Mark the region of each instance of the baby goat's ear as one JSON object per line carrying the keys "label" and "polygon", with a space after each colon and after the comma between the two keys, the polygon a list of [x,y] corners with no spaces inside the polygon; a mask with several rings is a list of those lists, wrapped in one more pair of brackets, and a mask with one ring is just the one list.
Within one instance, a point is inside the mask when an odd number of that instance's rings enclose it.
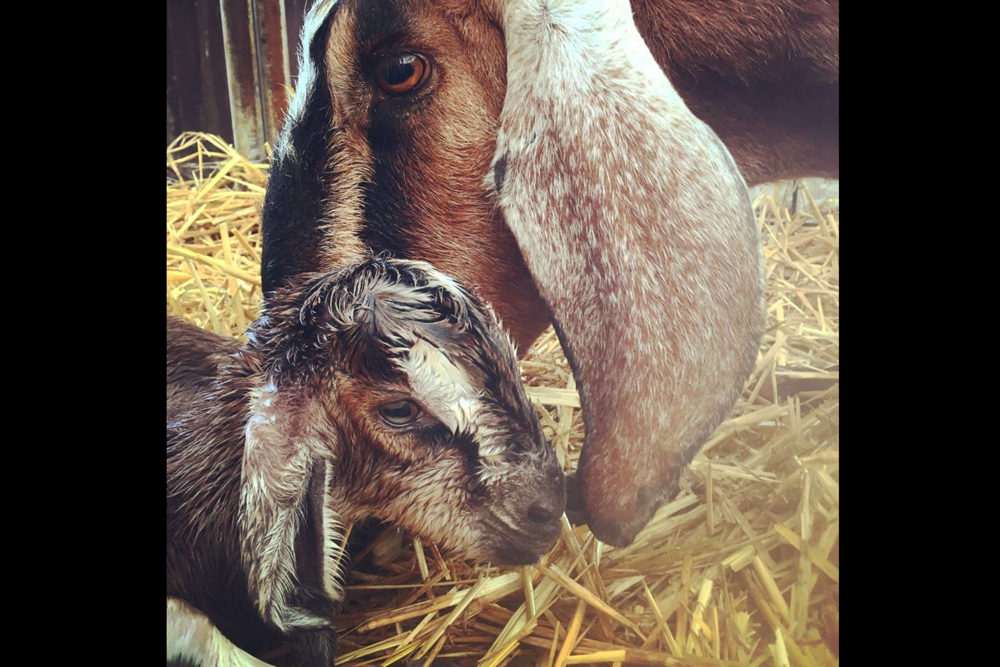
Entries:
{"label": "baby goat's ear", "polygon": [[[323,432],[321,442],[314,428],[305,428],[310,418],[314,419],[316,409],[307,390],[297,385],[278,387],[269,382],[253,394],[242,465],[241,503],[239,520],[244,558],[250,589],[256,600],[261,617],[283,630],[306,627],[325,627],[320,619],[310,619],[309,614],[292,606],[292,596],[296,584],[312,578],[329,599],[338,601],[341,589],[333,570],[329,570],[324,557],[296,553],[297,544],[314,544],[318,550],[337,542],[338,525],[325,501],[333,476],[333,434]],[[301,563],[320,563],[318,572],[301,572]],[[303,531],[312,533],[313,538],[303,541],[298,539]]]}
{"label": "baby goat's ear", "polygon": [[747,189],[730,155],[716,136],[689,111],[651,55],[635,25],[628,0],[496,0],[502,6],[507,58],[507,86],[492,172],[485,179],[486,186],[496,190],[500,207],[552,317],[577,381],[585,417],[586,437],[579,464],[582,505],[593,533],[604,542],[629,544],[661,504],[677,491],[679,474],[735,401],[752,367],[760,337],[763,313],[761,251]]}

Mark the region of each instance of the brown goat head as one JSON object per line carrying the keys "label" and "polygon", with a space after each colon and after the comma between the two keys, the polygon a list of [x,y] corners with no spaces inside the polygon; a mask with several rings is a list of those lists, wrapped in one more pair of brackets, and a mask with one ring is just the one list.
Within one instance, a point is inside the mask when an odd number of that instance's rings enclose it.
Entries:
{"label": "brown goat head", "polygon": [[[685,97],[732,140],[733,152],[755,180],[782,175],[835,174],[836,139],[826,115],[819,150],[787,150],[791,163],[759,149],[763,137],[809,135],[800,125],[783,123],[766,110],[768,95],[740,95],[740,82],[765,80],[776,100],[785,74],[796,81],[790,88],[823,90],[822,104],[836,99],[836,3],[789,0],[736,2],[743,22],[781,17],[784,32],[806,27],[813,38],[790,41],[761,29],[730,33],[729,64],[710,47],[711,36],[727,25],[699,4],[662,0],[636,1],[642,13],[633,21],[627,1],[615,0],[605,16],[591,2],[520,3],[515,0],[319,0],[307,15],[296,95],[275,153],[263,214],[263,283],[266,293],[281,287],[286,277],[343,265],[369,249],[430,262],[490,302],[523,349],[554,320],[580,385],[588,431],[580,472],[588,519],[599,538],[619,544],[630,541],[662,501],[676,490],[677,476],[738,395],[752,364],[761,325],[760,252],[744,182],[724,144],[685,105]],[[510,33],[520,18],[542,10],[563,17],[551,25],[539,20],[520,37]],[[687,22],[676,34],[688,35],[702,57],[685,58],[665,21]],[[539,27],[553,40],[542,54],[510,47],[513,38],[528,44]],[[514,79],[509,67],[522,56],[535,68]],[[698,79],[727,81],[700,98]],[[663,71],[686,83],[680,95]],[[791,105],[791,117],[799,118],[809,107]],[[746,53],[762,55],[759,64],[743,59]]]}
{"label": "brown goat head", "polygon": [[[305,492],[314,461],[326,461],[320,488],[330,495],[322,504],[324,552],[337,552],[336,528],[370,516],[393,522],[457,555],[510,564],[532,563],[553,545],[565,505],[565,482],[553,448],[545,439],[533,407],[522,386],[514,348],[491,311],[450,278],[422,262],[375,258],[322,277],[303,277],[297,287],[279,290],[267,301],[265,314],[248,332],[249,349],[260,365],[260,385],[252,394],[243,467],[244,533],[257,548],[249,549],[251,577],[261,587],[282,585],[268,581],[268,573],[281,570],[266,564],[261,554],[279,554],[279,544],[269,544],[282,512],[297,505],[291,498]],[[324,590],[334,598],[336,571],[326,568]],[[290,539],[279,543],[290,549]]]}
{"label": "brown goat head", "polygon": [[[262,639],[276,632],[292,640],[317,665],[331,664],[335,642],[330,621],[343,599],[344,527],[369,517],[396,524],[456,555],[506,564],[532,563],[551,548],[559,531],[566,501],[564,474],[522,384],[515,349],[491,310],[457,283],[425,263],[378,256],[326,274],[304,274],[267,296],[263,314],[248,331],[248,342],[215,367],[211,380],[189,386],[174,406],[182,412],[176,422],[167,424],[167,535],[168,653],[203,654],[219,644],[214,626],[245,650],[258,650]],[[168,341],[195,341],[201,353],[222,352],[231,344],[195,335],[186,324],[168,321]],[[180,600],[213,620],[207,620],[169,598]]]}

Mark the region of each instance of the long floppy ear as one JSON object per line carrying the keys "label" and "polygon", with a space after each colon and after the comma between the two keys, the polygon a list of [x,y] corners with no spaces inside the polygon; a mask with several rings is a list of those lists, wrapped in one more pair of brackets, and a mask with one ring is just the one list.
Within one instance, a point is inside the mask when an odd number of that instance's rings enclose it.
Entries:
{"label": "long floppy ear", "polygon": [[[317,0],[305,16],[300,45],[299,70],[295,93],[272,157],[269,180],[261,215],[262,237],[262,288],[266,295],[292,277],[305,272],[320,270],[324,265],[324,254],[335,252],[338,259],[359,255],[363,248],[351,234],[330,233],[327,202],[336,198],[329,187],[346,188],[350,185],[337,181],[330,159],[331,150],[336,142],[332,101],[327,79],[326,48],[331,25],[341,4],[340,0]],[[349,216],[340,215],[337,224],[342,227],[350,226]],[[327,247],[331,243],[339,246],[332,250]]]}
{"label": "long floppy ear", "polygon": [[[269,383],[254,393],[247,427],[242,469],[239,523],[245,564],[250,588],[255,597],[261,617],[285,632],[294,629],[320,629],[329,627],[329,614],[316,614],[316,599],[333,605],[343,599],[339,552],[343,538],[342,527],[326,499],[332,483],[333,462],[328,452],[330,442],[318,443],[302,426],[310,409],[309,400],[297,387],[279,389]],[[299,606],[306,601],[302,591],[308,592],[309,611]]]}
{"label": "long floppy ear", "polygon": [[660,505],[676,493],[680,472],[735,402],[753,366],[763,327],[762,253],[746,186],[727,150],[710,129],[691,114],[653,58],[635,26],[628,0],[500,0],[507,50],[507,87],[493,171],[487,181],[497,190],[500,207],[552,316],[576,377],[585,416],[586,437],[579,468],[585,514],[593,532],[600,540],[621,546],[632,541]]}

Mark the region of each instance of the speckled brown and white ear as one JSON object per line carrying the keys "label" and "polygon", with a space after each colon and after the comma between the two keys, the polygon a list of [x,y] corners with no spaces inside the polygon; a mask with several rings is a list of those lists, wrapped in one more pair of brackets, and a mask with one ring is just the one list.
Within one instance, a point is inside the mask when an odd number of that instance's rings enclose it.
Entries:
{"label": "speckled brown and white ear", "polygon": [[[332,484],[334,447],[329,434],[319,443],[314,434],[302,430],[302,424],[321,421],[305,413],[314,407],[297,387],[279,389],[269,383],[253,393],[242,465],[240,523],[243,553],[250,589],[255,597],[261,617],[286,632],[292,629],[327,628],[329,619],[295,607],[292,601],[294,589],[311,584],[333,604],[342,600],[343,583],[339,565],[339,548],[343,540],[343,528],[326,499]],[[296,553],[297,538],[302,531],[312,531],[313,535],[303,543],[313,545],[318,552],[305,558]],[[316,572],[302,572],[297,569],[302,562],[314,563]]]}
{"label": "speckled brown and white ear", "polygon": [[679,474],[734,403],[754,364],[763,322],[762,253],[746,186],[725,146],[687,108],[653,58],[635,26],[628,0],[499,0],[507,49],[507,88],[493,169],[487,178],[532,275],[549,308],[577,380],[585,415],[586,437],[579,468],[585,514],[597,538],[618,545],[631,542],[661,504],[676,493]]}

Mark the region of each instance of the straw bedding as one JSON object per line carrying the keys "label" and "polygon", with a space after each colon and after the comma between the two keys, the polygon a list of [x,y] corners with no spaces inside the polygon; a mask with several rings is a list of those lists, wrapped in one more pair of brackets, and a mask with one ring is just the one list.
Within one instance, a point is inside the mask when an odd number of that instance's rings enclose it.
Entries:
{"label": "straw bedding", "polygon": [[[462,665],[649,665],[821,667],[839,664],[839,384],[839,322],[839,201],[815,202],[806,189],[798,188],[796,211],[789,210],[793,188],[784,183],[769,189],[754,201],[767,261],[769,326],[756,369],[739,403],[687,470],[680,495],[663,507],[633,545],[619,550],[601,544],[585,528],[566,525],[557,546],[540,565],[509,570],[444,558],[435,547],[388,531],[370,547],[349,582],[349,599],[339,618],[341,665],[450,664]],[[214,136],[186,133],[167,148],[167,310],[210,330],[239,337],[256,316],[261,299],[259,276],[260,246],[258,214],[267,179],[267,166],[250,162]],[[583,440],[582,418],[571,372],[551,329],[532,348],[522,364],[546,433],[567,465],[574,468]],[[817,379],[824,389],[786,396],[789,386],[810,389]]]}

